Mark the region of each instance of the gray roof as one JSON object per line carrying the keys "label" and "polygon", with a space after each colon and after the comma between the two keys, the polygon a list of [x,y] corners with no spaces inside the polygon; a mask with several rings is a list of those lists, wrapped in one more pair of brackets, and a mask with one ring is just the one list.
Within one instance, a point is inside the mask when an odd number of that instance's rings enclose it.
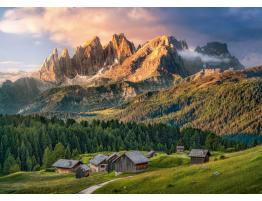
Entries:
{"label": "gray roof", "polygon": [[125,155],[132,161],[136,164],[145,163],[147,163],[149,161],[148,158],[146,158],[143,154],[138,151],[128,151],[130,152],[126,152]]}
{"label": "gray roof", "polygon": [[179,145],[175,147],[179,148],[183,148],[185,147],[181,145]]}
{"label": "gray roof", "polygon": [[79,163],[81,163],[81,161],[77,160],[76,160],[61,159],[57,160],[52,166],[54,167],[61,168],[72,168]]}
{"label": "gray roof", "polygon": [[209,151],[205,149],[192,149],[189,155],[191,157],[206,157],[207,153],[208,154],[210,155]]}
{"label": "gray roof", "polygon": [[108,156],[102,155],[103,154],[99,154],[97,155],[92,159],[90,161],[91,164],[98,165],[105,161],[106,159],[107,161]]}
{"label": "gray roof", "polygon": [[115,157],[119,157],[119,154],[118,153],[114,153],[110,155],[107,159],[108,160],[110,160]]}
{"label": "gray roof", "polygon": [[155,151],[152,150],[147,153],[148,154],[155,154]]}
{"label": "gray roof", "polygon": [[89,171],[91,169],[86,165],[80,165],[79,168],[80,168],[84,171]]}

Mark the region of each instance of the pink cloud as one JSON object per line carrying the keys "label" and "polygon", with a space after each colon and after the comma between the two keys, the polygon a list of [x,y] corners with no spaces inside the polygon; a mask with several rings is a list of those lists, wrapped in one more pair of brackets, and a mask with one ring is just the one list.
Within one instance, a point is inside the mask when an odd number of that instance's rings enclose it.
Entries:
{"label": "pink cloud", "polygon": [[0,31],[8,33],[21,34],[30,34],[36,37],[46,35],[53,41],[65,45],[69,45],[74,47],[95,36],[98,35],[104,44],[111,38],[114,33],[119,33],[124,32],[130,40],[134,41],[137,44],[141,43],[158,35],[171,33],[169,29],[160,23],[161,15],[157,10],[140,8],[16,8],[14,9],[10,9],[6,11],[2,20],[0,20]]}

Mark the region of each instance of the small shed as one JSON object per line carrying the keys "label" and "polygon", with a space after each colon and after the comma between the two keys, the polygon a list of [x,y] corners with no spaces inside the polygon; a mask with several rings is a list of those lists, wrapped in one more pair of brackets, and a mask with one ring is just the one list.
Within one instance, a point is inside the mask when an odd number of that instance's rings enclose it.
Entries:
{"label": "small shed", "polygon": [[110,155],[107,159],[107,168],[108,172],[110,172],[114,170],[115,168],[114,169],[114,164],[115,158],[116,160],[119,156],[119,154],[118,153],[114,153]]}
{"label": "small shed", "polygon": [[209,151],[205,149],[192,149],[189,155],[191,159],[191,164],[197,164],[204,163],[209,161],[209,156],[211,155]]}
{"label": "small shed", "polygon": [[156,154],[156,152],[152,150],[146,154],[147,159],[148,158],[151,158],[155,156]]}
{"label": "small shed", "polygon": [[76,178],[81,178],[89,176],[90,168],[86,165],[81,165],[76,169],[75,173],[76,172],[75,174]]}
{"label": "small shed", "polygon": [[56,168],[56,172],[61,173],[68,173],[75,172],[75,171],[82,163],[81,161],[77,160],[64,159],[60,159],[56,161],[52,166]]}
{"label": "small shed", "polygon": [[176,152],[179,153],[185,152],[184,151],[184,146],[179,145],[177,146],[176,147]]}
{"label": "small shed", "polygon": [[107,162],[108,156],[102,155],[103,154],[99,154],[97,155],[92,159],[90,161],[90,168],[92,172],[100,172],[107,171],[107,164],[108,166]]}
{"label": "small shed", "polygon": [[130,151],[125,153],[120,156],[114,161],[115,169],[116,172],[140,172],[145,170],[148,168],[148,164],[149,160],[143,154],[138,151]]}

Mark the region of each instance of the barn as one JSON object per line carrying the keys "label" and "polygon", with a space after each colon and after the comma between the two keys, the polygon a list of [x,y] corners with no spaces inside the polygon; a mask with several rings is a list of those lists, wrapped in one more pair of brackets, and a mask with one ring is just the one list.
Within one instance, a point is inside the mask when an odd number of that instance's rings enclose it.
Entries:
{"label": "barn", "polygon": [[141,172],[147,169],[149,160],[142,154],[138,151],[130,151],[125,153],[120,156],[114,161],[115,169],[116,172]]}
{"label": "barn", "polygon": [[56,172],[61,173],[68,173],[75,172],[75,171],[82,163],[81,161],[77,160],[61,159],[60,159],[56,161],[52,166],[56,168]]}
{"label": "barn", "polygon": [[97,155],[92,159],[90,161],[90,168],[92,172],[100,172],[107,171],[107,166],[108,166],[107,162],[108,156],[102,155],[103,154],[99,154]]}
{"label": "barn", "polygon": [[115,158],[116,160],[119,156],[119,154],[118,153],[114,153],[110,155],[107,159],[107,166],[108,164],[107,168],[108,172],[110,172],[114,170],[115,169],[114,164]]}
{"label": "barn", "polygon": [[151,158],[155,156],[156,154],[156,152],[152,150],[146,154],[147,159],[148,158]]}
{"label": "barn", "polygon": [[81,165],[76,169],[75,174],[76,178],[81,178],[89,176],[90,168],[86,165]]}
{"label": "barn", "polygon": [[197,164],[204,163],[209,161],[209,156],[211,155],[209,151],[205,149],[192,149],[189,155],[191,159],[191,164]]}
{"label": "barn", "polygon": [[178,146],[180,145],[176,146],[176,151],[177,153],[181,153],[184,152],[184,146]]}

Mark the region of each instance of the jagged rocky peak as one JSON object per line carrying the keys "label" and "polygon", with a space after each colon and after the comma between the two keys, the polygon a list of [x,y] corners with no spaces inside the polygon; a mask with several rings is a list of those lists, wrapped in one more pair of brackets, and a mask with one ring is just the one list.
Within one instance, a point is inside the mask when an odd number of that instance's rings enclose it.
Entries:
{"label": "jagged rocky peak", "polygon": [[177,74],[185,77],[188,73],[184,70],[183,66],[183,62],[180,56],[178,55],[177,50],[187,47],[186,43],[177,40],[171,36],[162,35],[164,36],[159,36],[149,41],[144,44],[133,54],[124,60],[124,62],[120,65],[118,65],[104,72],[105,76],[113,79],[114,80],[122,80],[122,79],[134,82],[142,81],[153,77]]}
{"label": "jagged rocky peak", "polygon": [[54,80],[60,79],[61,72],[58,55],[58,51],[56,47],[54,50],[53,48],[51,55],[47,58],[45,60],[41,68],[40,73],[40,79],[46,81],[56,81]]}
{"label": "jagged rocky peak", "polygon": [[121,34],[115,34],[113,35],[111,40],[106,46],[104,51],[105,53],[105,65],[120,64],[128,57],[132,55],[136,50],[134,44],[127,39],[123,33],[119,33]]}
{"label": "jagged rocky peak", "polygon": [[241,69],[244,67],[236,57],[234,56],[229,52],[228,47],[226,43],[216,42],[208,42],[205,46],[199,47],[196,48],[195,51],[203,55],[211,56],[210,57],[209,61],[206,62],[204,60],[203,62],[207,67],[214,68],[220,68],[224,70],[231,68],[236,69]]}
{"label": "jagged rocky peak", "polygon": [[77,47],[76,51],[72,59],[72,64],[76,70],[79,75],[93,75],[100,70],[103,66],[104,61],[103,52],[103,48],[101,44],[100,40],[97,36],[90,40],[85,42],[83,46]]}
{"label": "jagged rocky peak", "polygon": [[188,45],[187,45],[186,41],[179,41],[173,36],[161,35],[163,36],[159,36],[149,41],[142,46],[143,47],[141,48],[150,46],[151,48],[162,47],[169,47],[174,49],[172,50],[179,50],[188,49]]}
{"label": "jagged rocky peak", "polygon": [[228,55],[230,54],[228,50],[227,44],[226,43],[216,42],[211,42],[207,43],[205,46],[199,47],[199,46],[194,50],[197,52],[209,55],[215,56],[219,56]]}

